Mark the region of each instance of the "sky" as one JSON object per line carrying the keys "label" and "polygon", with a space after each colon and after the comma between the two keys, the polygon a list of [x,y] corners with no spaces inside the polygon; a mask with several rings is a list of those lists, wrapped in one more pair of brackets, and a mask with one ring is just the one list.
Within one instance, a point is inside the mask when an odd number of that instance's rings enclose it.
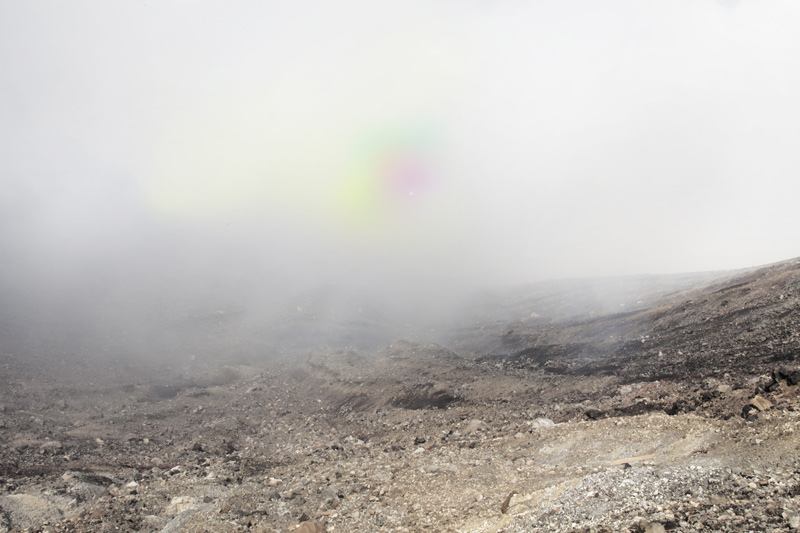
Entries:
{"label": "sky", "polygon": [[8,287],[33,272],[56,286],[77,285],[88,275],[101,288],[145,276],[156,293],[178,285],[193,293],[194,284],[252,294],[254,279],[285,287],[310,287],[317,283],[356,283],[412,299],[414,291],[561,278],[704,271],[748,267],[800,256],[800,31],[800,4],[791,0],[557,1],[553,0],[299,1],[0,1],[0,235],[2,279]]}

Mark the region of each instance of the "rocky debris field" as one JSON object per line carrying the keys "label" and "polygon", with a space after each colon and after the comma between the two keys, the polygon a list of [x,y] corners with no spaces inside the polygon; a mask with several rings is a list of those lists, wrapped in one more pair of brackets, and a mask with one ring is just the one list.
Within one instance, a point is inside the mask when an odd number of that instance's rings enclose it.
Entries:
{"label": "rocky debris field", "polygon": [[322,346],[289,359],[195,360],[189,357],[159,365],[20,352],[0,354],[0,531],[300,531],[304,532],[441,531],[485,532],[540,531],[800,531],[800,262],[788,261],[707,284],[665,293],[626,312],[550,317],[532,311],[517,319],[473,321],[455,328],[445,341],[399,340],[377,350]]}

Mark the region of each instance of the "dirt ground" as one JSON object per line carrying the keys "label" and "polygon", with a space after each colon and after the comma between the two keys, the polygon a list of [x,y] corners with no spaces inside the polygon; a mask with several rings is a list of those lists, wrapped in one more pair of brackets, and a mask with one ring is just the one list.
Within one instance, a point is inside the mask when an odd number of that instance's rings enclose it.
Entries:
{"label": "dirt ground", "polygon": [[287,358],[213,358],[188,355],[162,362],[68,356],[0,347],[0,531],[341,531],[507,531],[800,531],[800,261],[795,260],[732,275],[693,279],[676,290],[654,290],[630,297],[626,306],[579,313],[569,307],[572,295],[565,291],[531,293],[524,299],[498,298],[432,341],[420,337],[393,341],[377,349],[320,346]]}

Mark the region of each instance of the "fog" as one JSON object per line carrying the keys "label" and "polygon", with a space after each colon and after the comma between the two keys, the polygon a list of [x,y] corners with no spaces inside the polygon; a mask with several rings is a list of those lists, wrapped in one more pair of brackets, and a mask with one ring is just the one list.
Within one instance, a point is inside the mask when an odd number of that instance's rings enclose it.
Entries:
{"label": "fog", "polygon": [[[4,350],[55,349],[66,354],[97,350],[112,356],[214,351],[220,338],[263,338],[251,352],[296,347],[292,339],[351,342],[380,326],[391,336],[453,315],[475,290],[543,280],[736,269],[799,256],[800,136],[800,6],[790,1],[536,1],[302,2],[0,2],[0,310]],[[326,327],[286,326],[296,318],[334,318],[359,330],[354,338]]]}

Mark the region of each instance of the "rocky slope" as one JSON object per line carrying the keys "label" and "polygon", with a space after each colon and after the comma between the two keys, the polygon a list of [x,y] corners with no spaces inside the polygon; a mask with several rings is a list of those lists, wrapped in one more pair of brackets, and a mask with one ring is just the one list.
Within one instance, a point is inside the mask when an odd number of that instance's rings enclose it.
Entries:
{"label": "rocky slope", "polygon": [[594,312],[557,304],[575,294],[538,294],[512,303],[497,299],[492,316],[454,327],[443,342],[398,340],[378,350],[322,346],[291,359],[214,360],[185,358],[161,364],[59,357],[51,353],[2,350],[0,365],[0,531],[747,531],[800,530],[800,261],[789,261],[760,269],[682,284],[677,290],[652,290],[630,295],[632,304]]}

